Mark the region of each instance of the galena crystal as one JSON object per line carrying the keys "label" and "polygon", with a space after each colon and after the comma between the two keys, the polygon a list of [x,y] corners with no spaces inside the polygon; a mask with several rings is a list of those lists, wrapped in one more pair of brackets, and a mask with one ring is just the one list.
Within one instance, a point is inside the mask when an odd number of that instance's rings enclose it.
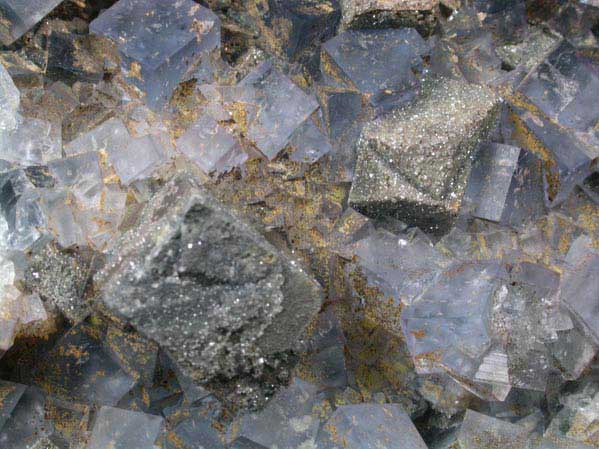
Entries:
{"label": "galena crystal", "polygon": [[260,368],[262,357],[285,350],[295,345],[297,336],[307,324],[306,319],[315,313],[321,304],[320,289],[296,263],[277,251],[254,230],[237,217],[229,213],[188,175],[182,174],[175,177],[152,199],[143,212],[139,226],[123,236],[112,252],[108,266],[97,280],[103,283],[102,302],[110,312],[125,319],[143,334],[155,340],[170,352],[187,374],[197,381],[206,381],[218,375],[227,377],[249,370]]}
{"label": "galena crystal", "polygon": [[366,215],[375,216],[392,216],[430,232],[442,233],[449,228],[459,209],[470,171],[471,159],[478,144],[486,138],[491,124],[496,116],[499,100],[495,93],[485,88],[451,80],[441,80],[432,83],[424,94],[412,104],[392,111],[370,122],[362,132],[358,145],[358,157],[354,182],[351,189],[349,200],[353,207]]}
{"label": "galena crystal", "polygon": [[355,29],[366,28],[399,28],[409,26],[417,27],[424,35],[431,33],[436,21],[434,10],[438,4],[438,0],[401,0],[397,1],[379,0],[340,0],[342,15],[342,27]]}

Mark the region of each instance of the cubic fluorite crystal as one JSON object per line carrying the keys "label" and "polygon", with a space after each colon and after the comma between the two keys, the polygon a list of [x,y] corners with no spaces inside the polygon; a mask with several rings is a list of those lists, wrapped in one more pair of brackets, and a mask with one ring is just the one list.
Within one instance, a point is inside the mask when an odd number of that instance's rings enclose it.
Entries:
{"label": "cubic fluorite crystal", "polygon": [[410,449],[423,449],[427,447],[405,411],[398,404],[357,404],[339,407],[325,424],[317,439],[317,447],[324,449],[340,449],[346,447],[380,447]]}
{"label": "cubic fluorite crystal", "polygon": [[567,256],[568,267],[563,279],[563,283],[561,287],[561,299],[582,323],[589,332],[597,344],[599,344],[599,300],[594,293],[596,289],[597,275],[599,268],[599,255],[595,249],[584,245],[583,237],[579,237],[574,243],[570,249]]}
{"label": "cubic fluorite crystal", "polygon": [[133,447],[151,447],[157,438],[162,426],[163,418],[151,415],[109,407],[102,407],[98,413],[92,433],[89,445],[89,449],[104,449],[110,447],[117,449],[127,449]]}
{"label": "cubic fluorite crystal", "polygon": [[481,414],[468,409],[458,435],[458,440],[460,449],[493,449],[499,447],[508,447],[516,449],[523,448],[526,441],[528,430],[524,427]]}
{"label": "cubic fluorite crystal", "polygon": [[113,406],[117,404],[121,399],[135,384],[135,379],[126,372],[112,356],[104,345],[101,333],[95,328],[84,323],[80,323],[74,327],[58,341],[57,345],[40,361],[33,375],[35,382],[48,393],[71,402],[86,402],[101,405]]}
{"label": "cubic fluorite crystal", "polygon": [[463,209],[476,217],[513,226],[518,226],[528,221],[532,221],[540,217],[545,210],[544,204],[543,177],[543,164],[539,158],[530,152],[516,147],[499,144],[489,144],[482,147],[474,162],[465,195]]}
{"label": "cubic fluorite crystal", "polygon": [[182,153],[199,166],[206,174],[214,171],[225,172],[236,166],[243,164],[247,159],[247,154],[243,152],[236,137],[229,131],[208,115],[203,115],[200,119],[191,126],[177,141],[176,149]]}
{"label": "cubic fluorite crystal", "polygon": [[17,126],[17,112],[20,102],[20,95],[11,77],[2,64],[0,64],[0,101],[3,106],[0,112],[0,140],[4,132],[12,130]]}
{"label": "cubic fluorite crystal", "polygon": [[347,31],[328,41],[322,47],[321,67],[323,72],[337,82],[343,83],[367,96],[373,104],[413,98],[420,80],[413,74],[422,64],[422,57],[427,51],[426,43],[414,28],[381,30]]}
{"label": "cubic fluorite crystal", "polygon": [[512,107],[526,129],[515,137],[521,142],[537,148],[549,162],[546,178],[547,197],[550,204],[561,204],[576,185],[588,176],[592,160],[599,155],[599,143],[593,127],[599,116],[597,105],[591,100],[593,91],[599,86],[596,62],[582,54],[567,41],[562,41],[523,81],[517,90],[522,97],[512,101]]}
{"label": "cubic fluorite crystal", "polygon": [[308,96],[290,80],[273,66],[272,61],[261,64],[238,84],[244,88],[244,95],[248,100],[240,99],[240,101],[248,103],[246,123],[247,129],[247,136],[260,150],[267,158],[272,159],[280,152],[290,139],[293,133],[317,108],[318,104],[314,98]]}
{"label": "cubic fluorite crystal", "polygon": [[122,59],[121,66],[129,81],[144,93],[147,104],[158,109],[166,104],[177,85],[190,70],[203,58],[220,44],[220,21],[210,10],[190,0],[178,1],[174,4],[166,4],[162,1],[128,0],[120,0],[90,24],[90,29],[93,33],[108,37],[116,43]]}
{"label": "cubic fluorite crystal", "polygon": [[299,447],[313,445],[320,425],[318,417],[313,415],[312,410],[322,404],[322,400],[319,396],[316,386],[299,379],[294,379],[288,388],[276,395],[266,407],[259,413],[242,416],[233,428],[235,437],[243,437],[267,447]]}

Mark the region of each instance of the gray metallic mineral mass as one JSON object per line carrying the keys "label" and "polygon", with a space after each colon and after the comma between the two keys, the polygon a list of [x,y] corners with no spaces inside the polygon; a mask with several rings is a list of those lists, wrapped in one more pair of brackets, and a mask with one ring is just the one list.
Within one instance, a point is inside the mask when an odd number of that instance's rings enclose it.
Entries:
{"label": "gray metallic mineral mass", "polygon": [[391,216],[430,232],[442,232],[448,228],[460,206],[471,166],[471,158],[476,147],[487,135],[497,111],[499,97],[487,88],[453,80],[438,80],[428,83],[421,97],[405,108],[397,109],[374,120],[366,125],[358,143],[358,158],[352,187],[349,198],[351,206],[369,216]]}
{"label": "gray metallic mineral mass", "polygon": [[99,276],[102,305],[119,317],[127,320],[138,330],[168,350],[186,373],[196,381],[205,381],[220,375],[226,377],[259,370],[265,356],[292,348],[300,333],[321,306],[321,289],[301,268],[281,254],[255,230],[216,201],[188,175],[184,174],[171,179],[150,201],[143,211],[138,227],[127,232],[115,246],[107,268]]}

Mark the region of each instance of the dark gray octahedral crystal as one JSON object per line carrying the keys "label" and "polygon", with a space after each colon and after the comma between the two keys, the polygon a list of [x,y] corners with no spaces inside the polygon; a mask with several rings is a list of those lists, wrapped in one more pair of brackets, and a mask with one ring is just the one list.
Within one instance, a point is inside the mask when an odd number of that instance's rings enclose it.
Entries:
{"label": "dark gray octahedral crystal", "polygon": [[397,109],[374,120],[366,125],[358,143],[358,158],[349,201],[352,207],[369,216],[392,216],[429,232],[445,232],[451,224],[460,206],[470,171],[471,159],[478,144],[486,137],[498,109],[499,97],[487,88],[453,80],[437,80],[430,83],[421,97],[405,108]]}
{"label": "dark gray octahedral crystal", "polygon": [[144,335],[153,339],[169,352],[187,375],[197,381],[206,381],[218,375],[228,377],[250,371],[259,372],[266,356],[292,348],[298,336],[321,306],[321,289],[301,268],[270,245],[259,233],[233,213],[229,212],[187,174],[180,174],[167,183],[150,201],[142,213],[139,226],[123,235],[111,254],[107,268],[96,279],[102,287],[101,298],[102,306],[115,315],[125,319]]}

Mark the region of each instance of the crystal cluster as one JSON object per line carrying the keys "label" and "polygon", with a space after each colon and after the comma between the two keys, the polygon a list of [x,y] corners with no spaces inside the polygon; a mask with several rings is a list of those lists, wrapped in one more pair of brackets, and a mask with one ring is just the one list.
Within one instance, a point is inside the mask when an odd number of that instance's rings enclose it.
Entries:
{"label": "crystal cluster", "polygon": [[174,0],[0,1],[0,392],[0,447],[8,449],[400,449],[590,449],[599,447],[599,101],[599,6],[596,1],[370,0]]}

